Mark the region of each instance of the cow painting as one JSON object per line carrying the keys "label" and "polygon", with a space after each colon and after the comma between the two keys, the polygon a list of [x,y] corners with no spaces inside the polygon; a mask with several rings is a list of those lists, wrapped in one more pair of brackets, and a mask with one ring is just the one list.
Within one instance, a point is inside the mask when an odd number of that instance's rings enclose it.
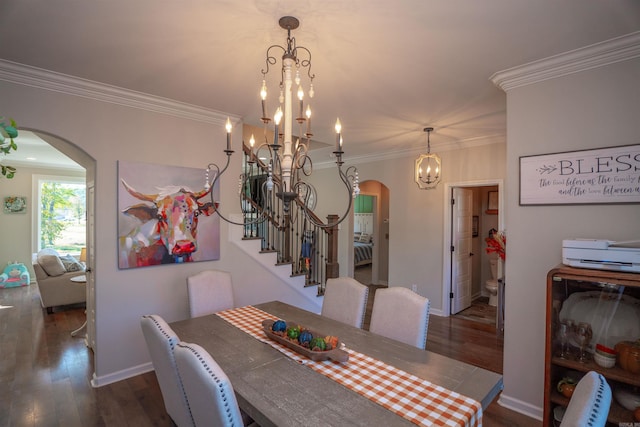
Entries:
{"label": "cow painting", "polygon": [[119,238],[119,268],[141,267],[164,264],[192,262],[199,249],[198,230],[198,223],[215,212],[209,196],[211,190],[192,191],[188,186],[174,185],[158,186],[153,193],[146,193],[138,190],[121,178],[120,182],[124,191],[135,199],[135,203],[130,203],[121,209],[125,231],[121,230]]}

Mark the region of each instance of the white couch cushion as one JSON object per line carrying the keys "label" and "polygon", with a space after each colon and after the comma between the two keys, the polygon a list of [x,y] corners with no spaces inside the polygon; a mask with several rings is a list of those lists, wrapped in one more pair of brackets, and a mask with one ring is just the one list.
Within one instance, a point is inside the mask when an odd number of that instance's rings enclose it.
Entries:
{"label": "white couch cushion", "polygon": [[49,276],[59,276],[67,272],[66,271],[65,267],[60,258],[55,250],[51,249],[44,249],[38,252],[37,259],[38,263]]}

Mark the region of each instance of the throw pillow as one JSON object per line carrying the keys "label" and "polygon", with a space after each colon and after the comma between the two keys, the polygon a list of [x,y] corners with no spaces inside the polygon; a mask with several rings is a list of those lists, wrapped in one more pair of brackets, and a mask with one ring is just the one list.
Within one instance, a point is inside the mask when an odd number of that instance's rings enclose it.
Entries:
{"label": "throw pillow", "polygon": [[60,258],[56,255],[39,254],[37,258],[38,263],[49,276],[58,276],[64,274],[66,271],[64,266]]}
{"label": "throw pillow", "polygon": [[71,255],[64,255],[66,256],[61,256],[60,259],[63,264],[66,271],[67,272],[73,272],[84,271],[84,267],[83,266],[76,258]]}
{"label": "throw pillow", "polygon": [[360,237],[360,238],[359,242],[364,243],[370,243],[371,239],[371,237],[370,235],[366,233],[362,233]]}

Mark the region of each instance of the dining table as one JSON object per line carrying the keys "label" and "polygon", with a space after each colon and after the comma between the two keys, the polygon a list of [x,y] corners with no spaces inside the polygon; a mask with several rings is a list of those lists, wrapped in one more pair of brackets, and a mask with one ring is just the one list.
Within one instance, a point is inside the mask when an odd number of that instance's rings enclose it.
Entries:
{"label": "dining table", "polygon": [[[181,341],[198,344],[208,351],[230,379],[236,395],[239,407],[261,426],[409,426],[418,424],[427,425],[482,425],[482,413],[502,389],[502,375],[357,328],[279,301],[272,301],[199,317],[169,323]],[[293,324],[339,338],[342,349],[349,352],[350,358],[345,362],[325,361],[335,371],[333,377],[309,366],[315,362],[293,357],[281,348],[253,325],[256,332],[252,335],[233,322],[233,317],[248,310],[254,315],[253,323],[259,323],[261,318],[282,319],[289,325]],[[377,401],[367,396],[358,381],[368,382],[368,377],[386,368],[427,386],[429,398],[415,397],[411,389],[395,401],[407,410],[391,410],[384,387],[389,382],[384,378],[367,387],[373,390],[382,387]],[[433,400],[427,408],[442,409],[436,421],[427,421],[419,413],[411,420],[403,413],[429,399]],[[340,379],[334,375],[349,366],[353,369],[357,360],[364,361],[365,379],[355,381],[351,378]],[[471,422],[454,418],[456,405],[468,405],[472,408]],[[347,377],[360,377],[351,370]]]}

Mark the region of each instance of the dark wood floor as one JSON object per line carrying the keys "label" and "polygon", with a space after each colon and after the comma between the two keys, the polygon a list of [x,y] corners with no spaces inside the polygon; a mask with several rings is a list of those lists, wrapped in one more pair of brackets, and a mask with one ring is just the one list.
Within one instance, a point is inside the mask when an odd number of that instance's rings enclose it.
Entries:
{"label": "dark wood floor", "polygon": [[[141,375],[96,389],[90,386],[93,364],[91,351],[85,347],[83,337],[70,337],[70,333],[84,322],[83,308],[79,307],[59,310],[48,316],[40,306],[37,286],[20,288],[0,289],[0,427],[29,426],[137,426],[173,426],[172,422],[165,411],[157,381],[153,372]],[[485,324],[432,316],[429,326],[427,349],[498,372],[502,369],[502,341]],[[541,423],[501,407],[494,401],[484,413],[484,426],[540,426]]]}

